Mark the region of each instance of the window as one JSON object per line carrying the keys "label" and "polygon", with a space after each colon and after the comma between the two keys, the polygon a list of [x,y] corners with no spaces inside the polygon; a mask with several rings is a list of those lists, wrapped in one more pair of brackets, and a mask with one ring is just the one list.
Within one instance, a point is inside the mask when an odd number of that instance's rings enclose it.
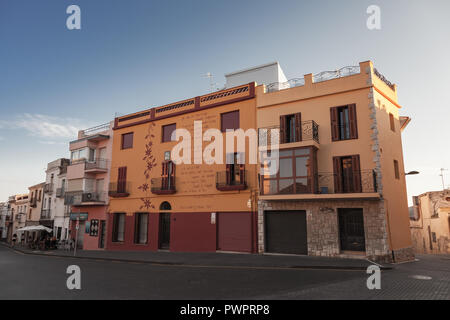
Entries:
{"label": "window", "polygon": [[72,162],[82,160],[91,160],[91,155],[95,155],[95,149],[93,149],[85,147],[85,148],[78,149],[71,152],[71,160]]}
{"label": "window", "polygon": [[226,132],[228,130],[235,130],[240,128],[239,114],[239,110],[235,111],[234,111],[221,114],[221,130],[222,132]]}
{"label": "window", "polygon": [[301,133],[301,113],[296,113],[298,114],[284,115],[280,116],[280,143],[285,143],[298,142],[302,140]]}
{"label": "window", "polygon": [[136,213],[135,216],[135,226],[134,243],[139,244],[146,244],[147,242],[148,228],[148,213]]}
{"label": "window", "polygon": [[389,113],[390,124],[390,128],[394,133],[395,131],[395,126],[394,115],[391,113]]}
{"label": "window", "polygon": [[175,164],[171,161],[165,161],[162,163],[161,188],[163,190],[173,190],[175,187]]}
{"label": "window", "polygon": [[[313,190],[312,181],[311,177],[313,176],[315,168],[314,161],[314,151],[310,148],[297,148],[299,149],[281,150],[279,153],[279,169],[277,173],[273,175],[267,174],[262,177],[262,184],[263,194],[294,194],[311,193]],[[267,168],[264,168],[264,171],[268,172]],[[263,165],[268,166],[267,162]]]}
{"label": "window", "polygon": [[174,138],[172,141],[172,134],[176,129],[176,124],[169,124],[171,125],[166,125],[162,127],[162,142],[165,142],[176,141]]}
{"label": "window", "polygon": [[245,180],[245,159],[240,158],[246,155],[243,153],[228,153],[226,161],[226,184],[230,186],[233,185],[237,185],[244,184]]}
{"label": "window", "polygon": [[122,134],[122,141],[121,148],[124,149],[129,149],[133,147],[133,136],[134,136],[133,132],[130,133]]}
{"label": "window", "polygon": [[127,167],[122,167],[118,168],[118,174],[117,189],[117,193],[126,193],[127,172]]}
{"label": "window", "polygon": [[394,169],[395,179],[400,179],[399,169],[399,165],[397,160],[394,160]]}
{"label": "window", "polygon": [[350,104],[350,105],[338,107],[334,107],[330,108],[331,125],[332,141],[336,141],[352,139],[358,139],[357,131],[356,108],[356,104]]}
{"label": "window", "polygon": [[350,155],[352,156],[333,157],[333,167],[334,187],[335,193],[357,193],[362,192],[361,177],[360,162],[359,155]]}
{"label": "window", "polygon": [[125,223],[125,213],[114,213],[113,218],[113,226],[112,241],[115,242],[122,242],[124,241]]}

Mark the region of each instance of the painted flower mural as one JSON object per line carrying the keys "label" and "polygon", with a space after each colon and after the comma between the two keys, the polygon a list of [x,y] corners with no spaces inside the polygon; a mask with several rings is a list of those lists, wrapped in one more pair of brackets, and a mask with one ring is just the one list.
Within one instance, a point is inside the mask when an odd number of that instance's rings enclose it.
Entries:
{"label": "painted flower mural", "polygon": [[150,174],[153,169],[157,166],[156,161],[153,155],[153,140],[155,136],[153,132],[155,125],[152,121],[149,125],[147,133],[145,137],[145,149],[143,161],[145,162],[145,169],[143,173],[145,180],[143,184],[138,187],[138,189],[145,193],[146,196],[141,198],[142,204],[140,207],[141,210],[145,209],[147,210],[156,208],[151,202],[150,193]]}

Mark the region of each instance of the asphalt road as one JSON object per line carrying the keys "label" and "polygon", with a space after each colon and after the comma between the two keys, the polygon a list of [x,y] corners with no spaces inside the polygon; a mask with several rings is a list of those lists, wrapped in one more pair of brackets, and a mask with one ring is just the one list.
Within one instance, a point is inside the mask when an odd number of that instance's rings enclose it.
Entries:
{"label": "asphalt road", "polygon": [[[435,257],[422,259],[418,262],[398,265],[395,270],[383,271],[381,275],[381,290],[369,290],[366,286],[367,275],[364,271],[346,270],[305,270],[278,268],[257,269],[253,268],[213,267],[205,267],[173,266],[126,262],[114,262],[22,254],[0,245],[0,299],[165,299],[262,299],[417,299],[450,299],[450,258]],[[68,265],[78,265],[81,270],[81,290],[69,290],[65,284],[69,276],[66,272]],[[416,275],[431,277],[427,280],[412,278]]]}

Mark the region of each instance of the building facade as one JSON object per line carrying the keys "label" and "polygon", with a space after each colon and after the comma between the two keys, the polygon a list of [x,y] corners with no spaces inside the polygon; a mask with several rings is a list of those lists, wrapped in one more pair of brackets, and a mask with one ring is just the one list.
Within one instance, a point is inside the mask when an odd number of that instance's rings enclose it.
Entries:
{"label": "building facade", "polygon": [[410,226],[412,241],[416,253],[429,254],[450,254],[450,190],[429,192],[413,197],[413,205],[410,209]]}
{"label": "building facade", "polygon": [[353,67],[347,67],[334,72],[323,72],[315,75],[309,74],[292,82],[257,87],[257,121],[260,132],[260,153],[272,149],[270,136],[265,132],[277,132],[270,129],[279,129],[279,172],[273,175],[264,173],[270,162],[261,163],[264,171],[260,178],[258,228],[259,252],[307,254],[317,256],[361,256],[380,261],[404,261],[414,258],[409,230],[408,212],[401,135],[408,118],[400,117],[396,86],[387,81],[373,66],[372,62],[368,61]]}
{"label": "building facade", "polygon": [[[41,213],[43,205],[43,194],[45,183],[42,183],[29,187],[29,207],[26,220],[25,226],[34,226],[38,225],[41,217]],[[34,231],[35,232],[31,232],[26,231],[25,234],[26,241],[30,240],[34,240],[38,237],[38,232]]]}
{"label": "building facade", "polygon": [[43,203],[39,223],[53,230],[53,235],[59,240],[64,240],[68,238],[69,222],[69,217],[68,210],[64,202],[64,194],[67,187],[67,180],[66,176],[67,172],[67,167],[70,163],[69,159],[62,158],[48,163],[46,173],[46,180],[43,189]]}
{"label": "building facade", "polygon": [[25,227],[28,209],[29,209],[29,194],[20,194],[14,196],[14,201],[11,202],[12,232],[13,236],[16,233],[18,242],[24,242],[26,238],[24,232],[17,232],[18,229]]}
{"label": "building facade", "polygon": [[[249,164],[249,145],[235,145],[225,149],[219,143],[217,148],[213,148],[214,142],[226,141],[226,131],[240,128],[253,130],[255,146],[257,137],[256,132],[255,83],[250,83],[121,117],[115,118],[112,162],[111,169],[110,204],[108,212],[108,250],[115,250],[226,251],[256,252],[257,172],[257,163]],[[205,154],[212,156],[216,160],[206,163],[204,158]],[[173,158],[174,153],[187,161],[179,162]],[[181,151],[176,148],[182,140],[185,148]],[[184,129],[174,134],[176,129]]]}
{"label": "building facade", "polygon": [[8,232],[7,219],[9,225],[9,215],[8,217],[9,212],[8,203],[6,202],[1,202],[0,205],[0,241],[6,241],[7,236]]}
{"label": "building facade", "polygon": [[[70,142],[71,161],[67,171],[68,187],[65,198],[67,203],[71,208],[71,237],[76,240],[77,246],[86,250],[91,250],[106,249],[106,243],[107,221],[108,220],[107,211],[109,200],[108,196],[111,162],[113,138],[113,122],[78,132],[78,140]],[[78,231],[76,227],[77,222],[78,218]]]}

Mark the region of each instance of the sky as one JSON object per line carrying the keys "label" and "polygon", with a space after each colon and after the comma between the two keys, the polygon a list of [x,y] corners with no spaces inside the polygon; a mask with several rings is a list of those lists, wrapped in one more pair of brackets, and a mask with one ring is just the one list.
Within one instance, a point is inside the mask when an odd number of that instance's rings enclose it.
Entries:
{"label": "sky", "polygon": [[[421,1],[413,0],[380,1],[370,0],[325,1],[205,0],[178,1],[60,0],[0,0],[0,201],[7,200],[9,195],[28,192],[28,187],[44,181],[46,164],[60,157],[69,157],[68,142],[75,139],[78,130],[109,122],[118,114],[125,114],[208,93],[210,81],[202,75],[211,72],[218,87],[225,85],[225,73],[278,60],[288,79],[372,60],[376,68],[392,82],[397,84],[401,115],[411,116],[412,121],[403,133],[405,171],[418,170],[420,174],[406,177],[409,197],[428,191],[442,189],[440,168],[450,169],[449,125],[450,113],[450,0]],[[66,28],[67,6],[77,4],[81,10],[81,30],[70,30]],[[366,11],[371,4],[381,8],[381,30],[369,30],[366,25],[369,15]],[[445,186],[450,188],[450,171],[444,171]]]}

